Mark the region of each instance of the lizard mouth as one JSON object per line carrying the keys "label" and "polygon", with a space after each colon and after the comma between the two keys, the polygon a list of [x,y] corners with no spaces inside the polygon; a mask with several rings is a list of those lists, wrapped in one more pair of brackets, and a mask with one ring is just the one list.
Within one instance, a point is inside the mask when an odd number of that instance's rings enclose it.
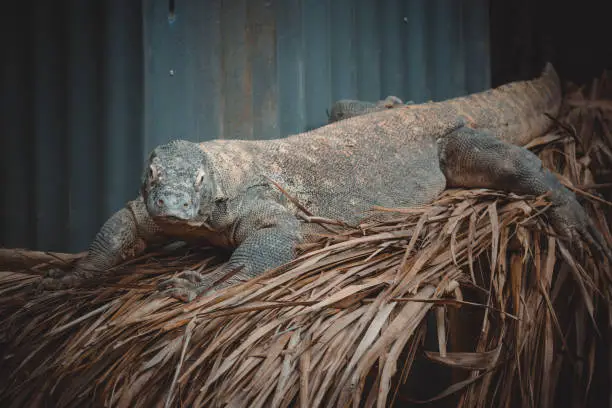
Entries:
{"label": "lizard mouth", "polygon": [[211,231],[214,231],[214,228],[208,223],[208,219],[203,220],[203,219],[190,220],[186,220],[175,216],[165,215],[163,216],[157,216],[153,217],[155,221],[162,224],[179,225],[186,225],[190,227],[200,228],[201,227],[205,228]]}
{"label": "lizard mouth", "polygon": [[205,221],[191,221],[187,222],[188,225],[194,227],[202,227],[207,229],[211,231],[215,231],[209,223]]}

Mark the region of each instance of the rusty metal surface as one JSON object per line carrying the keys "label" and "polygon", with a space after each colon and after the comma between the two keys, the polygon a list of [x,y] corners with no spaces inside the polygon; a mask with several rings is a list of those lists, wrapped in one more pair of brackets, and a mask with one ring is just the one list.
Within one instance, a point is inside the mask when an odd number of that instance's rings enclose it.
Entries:
{"label": "rusty metal surface", "polygon": [[343,98],[380,99],[390,94],[418,102],[437,100],[485,89],[490,85],[488,0],[225,0],[62,1],[34,1],[35,9],[13,1],[5,10],[10,32],[2,37],[7,62],[2,63],[2,160],[3,186],[0,246],[18,246],[44,250],[83,251],[104,220],[136,194],[143,160],[153,147],[176,137],[197,141],[224,138],[270,139],[318,127],[326,122],[326,110],[334,100]]}

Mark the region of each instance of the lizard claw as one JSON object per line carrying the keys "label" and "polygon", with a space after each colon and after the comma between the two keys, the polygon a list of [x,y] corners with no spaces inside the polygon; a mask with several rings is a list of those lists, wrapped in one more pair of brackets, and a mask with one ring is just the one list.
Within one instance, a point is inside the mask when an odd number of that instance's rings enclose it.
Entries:
{"label": "lizard claw", "polygon": [[76,287],[78,282],[78,278],[73,274],[62,271],[58,269],[47,271],[39,283],[37,288],[39,292],[47,290],[57,290],[68,289]]}
{"label": "lizard claw", "polygon": [[605,239],[598,229],[597,229],[589,219],[589,224],[581,231],[581,235],[586,242],[600,253],[602,257],[606,257],[611,264],[612,262],[612,251],[609,247]]}
{"label": "lizard claw", "polygon": [[612,262],[612,250],[604,237],[596,227],[584,208],[577,200],[573,199],[561,205],[552,208],[551,213],[554,227],[568,240],[571,248],[575,250],[579,250],[581,241],[585,242],[593,249],[597,251],[594,255],[600,254],[600,256],[607,258],[609,262]]}
{"label": "lizard claw", "polygon": [[53,268],[46,271],[41,280],[38,286],[38,291],[51,290],[58,290],[75,288],[79,287],[85,283],[87,279],[93,276],[92,271],[94,271],[89,264],[82,264],[67,270],[63,270],[58,268]]}
{"label": "lizard claw", "polygon": [[165,296],[174,298],[186,303],[193,301],[199,294],[197,289],[190,284],[186,284],[176,281],[175,286],[165,290],[161,290],[160,293]]}
{"label": "lizard claw", "polygon": [[187,303],[192,301],[207,288],[206,279],[203,275],[198,272],[191,270],[187,270],[182,272],[175,277],[164,280],[158,283],[158,289],[163,295],[175,298]]}
{"label": "lizard claw", "polygon": [[44,275],[45,278],[59,279],[67,275],[66,271],[57,268],[54,268],[47,270]]}

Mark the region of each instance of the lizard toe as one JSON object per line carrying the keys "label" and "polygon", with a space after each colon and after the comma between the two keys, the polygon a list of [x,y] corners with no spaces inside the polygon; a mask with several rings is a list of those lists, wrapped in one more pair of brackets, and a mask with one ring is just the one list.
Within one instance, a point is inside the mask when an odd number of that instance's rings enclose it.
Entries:
{"label": "lizard toe", "polygon": [[199,272],[192,270],[185,270],[177,275],[177,277],[187,280],[193,284],[202,285],[205,281],[206,280],[204,276]]}
{"label": "lizard toe", "polygon": [[163,295],[175,298],[185,302],[189,302],[196,298],[202,291],[202,287],[196,283],[182,277],[175,277],[164,280],[158,283],[158,289]]}
{"label": "lizard toe", "polygon": [[195,299],[198,295],[198,291],[195,286],[188,282],[183,280],[184,281],[175,281],[174,286],[166,287],[166,289],[161,289],[160,291],[162,295],[174,298],[186,303],[188,303]]}
{"label": "lizard toe", "polygon": [[171,297],[179,300],[185,303],[188,303],[192,301],[196,298],[198,294],[195,290],[189,288],[177,287],[172,288],[168,289],[161,292],[163,296]]}
{"label": "lizard toe", "polygon": [[49,278],[58,279],[63,277],[66,275],[66,271],[57,268],[54,268],[47,270],[44,275],[44,277]]}
{"label": "lizard toe", "polygon": [[565,204],[553,209],[552,213],[555,229],[567,240],[572,250],[580,252],[588,247],[595,256],[599,256],[607,259],[612,263],[612,251],[609,244],[588,215],[585,209],[576,200],[572,200]]}
{"label": "lizard toe", "polygon": [[157,286],[158,290],[164,290],[174,286],[178,286],[182,285],[186,282],[189,283],[186,280],[178,277],[173,277],[171,278],[165,279],[158,282]]}
{"label": "lizard toe", "polygon": [[601,233],[595,226],[591,220],[588,220],[588,222],[581,231],[581,235],[585,241],[611,263],[612,263],[612,251],[604,237]]}
{"label": "lizard toe", "polygon": [[38,286],[39,291],[50,291],[68,289],[72,288],[76,286],[78,282],[76,277],[70,274],[65,274],[59,277],[43,277],[40,282]]}

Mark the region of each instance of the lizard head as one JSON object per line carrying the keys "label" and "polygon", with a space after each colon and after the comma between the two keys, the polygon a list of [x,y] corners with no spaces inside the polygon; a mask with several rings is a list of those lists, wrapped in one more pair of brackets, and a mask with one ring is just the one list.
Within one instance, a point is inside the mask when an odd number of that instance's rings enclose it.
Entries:
{"label": "lizard head", "polygon": [[194,226],[204,226],[212,211],[213,203],[214,179],[205,152],[200,149],[197,143],[181,140],[175,140],[155,148],[150,155],[142,178],[141,192],[149,215],[157,221],[173,223],[184,223]]}
{"label": "lizard head", "polygon": [[388,96],[388,97],[377,102],[371,102],[356,100],[349,100],[347,99],[338,101],[333,104],[331,110],[328,114],[328,123],[332,123],[341,120],[370,113],[392,108],[403,105],[402,100],[394,96]]}

